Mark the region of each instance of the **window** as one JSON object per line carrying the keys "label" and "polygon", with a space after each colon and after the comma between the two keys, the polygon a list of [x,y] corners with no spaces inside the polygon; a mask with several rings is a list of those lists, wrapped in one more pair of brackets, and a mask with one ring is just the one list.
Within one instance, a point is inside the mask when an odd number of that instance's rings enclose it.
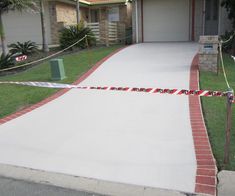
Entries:
{"label": "window", "polygon": [[109,9],[108,15],[108,19],[110,22],[114,21],[115,22],[119,21],[119,7],[113,7]]}
{"label": "window", "polygon": [[91,22],[99,22],[99,10],[91,10]]}

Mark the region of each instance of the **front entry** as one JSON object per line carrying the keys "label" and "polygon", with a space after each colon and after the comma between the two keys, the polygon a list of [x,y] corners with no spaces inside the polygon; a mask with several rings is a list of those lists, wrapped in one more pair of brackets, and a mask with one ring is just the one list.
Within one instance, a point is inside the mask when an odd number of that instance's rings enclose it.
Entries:
{"label": "front entry", "polygon": [[205,5],[205,35],[218,35],[218,29],[219,11],[219,0],[206,0]]}

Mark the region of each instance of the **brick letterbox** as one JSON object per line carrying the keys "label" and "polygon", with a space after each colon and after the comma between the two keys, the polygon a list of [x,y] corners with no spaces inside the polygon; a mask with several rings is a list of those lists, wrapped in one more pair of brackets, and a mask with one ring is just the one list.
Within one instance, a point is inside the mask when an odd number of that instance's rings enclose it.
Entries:
{"label": "brick letterbox", "polygon": [[206,71],[217,72],[218,66],[218,51],[219,37],[217,36],[200,36],[200,40],[199,42],[200,46],[199,51],[199,69],[202,70]]}

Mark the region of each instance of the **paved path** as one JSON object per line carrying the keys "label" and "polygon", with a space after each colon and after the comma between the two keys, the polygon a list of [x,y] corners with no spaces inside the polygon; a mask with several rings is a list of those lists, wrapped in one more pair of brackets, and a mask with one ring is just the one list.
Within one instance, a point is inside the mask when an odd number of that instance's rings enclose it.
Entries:
{"label": "paved path", "polygon": [[[33,111],[6,123],[0,126],[0,163],[8,164],[43,170],[116,182],[190,192],[195,192],[196,160],[190,122],[188,97],[184,96],[157,95],[137,93],[94,91],[82,91],[74,89],[53,101]],[[145,87],[181,88],[189,88],[189,74],[191,62],[197,51],[197,45],[190,43],[157,43],[155,44],[141,44],[131,46],[123,50],[105,62],[100,68],[84,81],[81,85],[87,85]]]}
{"label": "paved path", "polygon": [[222,170],[218,175],[218,182],[219,180],[218,189],[218,196],[230,196],[235,195],[235,190],[234,186],[235,182],[235,171],[230,171]]}

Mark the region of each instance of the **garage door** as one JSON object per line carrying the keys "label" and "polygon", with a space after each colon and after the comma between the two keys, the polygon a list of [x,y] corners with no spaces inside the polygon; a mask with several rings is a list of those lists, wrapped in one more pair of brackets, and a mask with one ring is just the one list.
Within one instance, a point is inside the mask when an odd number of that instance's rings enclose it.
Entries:
{"label": "garage door", "polygon": [[189,39],[189,0],[143,0],[143,24],[144,42],[165,41],[188,41]]}

